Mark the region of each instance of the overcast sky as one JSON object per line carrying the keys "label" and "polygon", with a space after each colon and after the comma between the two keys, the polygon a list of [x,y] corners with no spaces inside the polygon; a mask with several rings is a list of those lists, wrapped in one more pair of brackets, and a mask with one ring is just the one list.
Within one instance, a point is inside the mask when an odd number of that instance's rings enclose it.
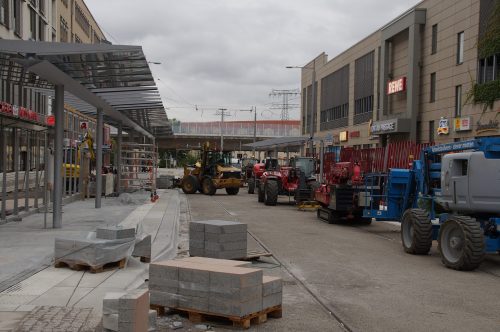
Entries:
{"label": "overcast sky", "polygon": [[[176,118],[182,121],[206,121],[220,119],[214,114],[217,108],[227,108],[233,115],[226,120],[253,119],[252,114],[237,111],[257,106],[259,119],[278,119],[281,111],[272,109],[272,103],[281,99],[268,96],[272,89],[300,89],[300,69],[284,69],[288,65],[304,65],[322,52],[326,52],[331,59],[420,1],[414,0],[380,1],[376,0],[166,0],[85,0],[88,6],[110,41],[114,44],[142,45],[148,61],[161,62],[161,65],[150,64],[162,96],[169,118]],[[290,112],[290,117],[298,120],[300,111],[296,108]],[[290,103],[299,104],[300,98],[295,96]]]}

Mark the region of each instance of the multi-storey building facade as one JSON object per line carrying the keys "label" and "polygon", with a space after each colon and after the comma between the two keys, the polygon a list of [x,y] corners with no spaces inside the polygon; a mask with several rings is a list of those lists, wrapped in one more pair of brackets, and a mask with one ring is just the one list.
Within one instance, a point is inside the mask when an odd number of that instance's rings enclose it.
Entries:
{"label": "multi-storey building facade", "polygon": [[500,56],[499,47],[491,54],[483,54],[478,46],[498,17],[500,10],[499,0],[425,0],[331,60],[323,53],[302,68],[302,98],[301,117],[303,134],[309,135],[313,105],[312,84],[313,70],[316,75],[316,111],[313,118],[314,136],[323,138],[328,145],[366,147],[378,144],[385,145],[388,141],[407,140],[422,142],[446,142],[484,136],[500,135],[500,104],[498,100],[488,107],[483,103],[474,104],[469,97],[472,93],[500,79]]}
{"label": "multi-storey building facade", "polygon": [[[49,178],[53,175],[46,171],[51,163],[52,157],[49,153],[53,140],[46,129],[54,124],[52,109],[53,98],[51,92],[41,87],[33,88],[36,84],[36,75],[28,76],[6,56],[2,55],[0,59],[0,153],[3,157],[0,163],[0,181],[3,192],[0,202],[0,223],[6,219],[9,214],[18,215],[22,208],[26,211],[38,206],[38,199],[48,200],[40,188],[44,186],[45,174]],[[99,43],[106,42],[105,37],[83,0],[0,0],[0,39],[17,39],[48,42],[87,43]],[[64,152],[63,163],[72,165],[77,163],[74,150],[86,132],[95,137],[96,120],[65,104],[64,115]],[[104,126],[104,144],[109,147],[110,143],[109,126]],[[64,193],[71,195],[77,192],[76,184],[68,185]],[[104,165],[109,165],[109,154],[104,155]],[[21,197],[25,198],[25,203],[21,202]]]}

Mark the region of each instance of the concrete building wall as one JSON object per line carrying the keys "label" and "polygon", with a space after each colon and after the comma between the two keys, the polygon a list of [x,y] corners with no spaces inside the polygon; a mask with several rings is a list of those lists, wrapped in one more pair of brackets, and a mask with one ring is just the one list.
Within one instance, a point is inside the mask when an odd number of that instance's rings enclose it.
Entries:
{"label": "concrete building wall", "polygon": [[[12,39],[52,41],[53,32],[55,28],[54,23],[53,10],[54,8],[52,0],[46,0],[42,1],[38,0],[29,1],[17,0],[6,0],[2,12],[2,17],[0,20],[0,38],[5,39]],[[18,16],[20,22],[16,22]],[[32,29],[32,20],[34,24]]]}
{"label": "concrete building wall", "polygon": [[[92,43],[99,43],[106,40],[104,34],[97,23],[95,19],[83,0],[56,0],[58,3],[58,22],[61,22],[61,17],[68,25],[69,31],[68,35],[69,38],[67,42]],[[57,40],[61,41],[61,31]]]}
{"label": "concrete building wall", "polygon": [[[493,109],[483,113],[483,105],[465,104],[466,96],[477,76],[478,64],[477,46],[479,30],[480,0],[427,0],[420,3],[406,13],[330,60],[326,54],[320,54],[316,59],[316,79],[318,83],[316,108],[317,118],[315,136],[333,141],[333,145],[360,146],[371,144],[383,144],[386,140],[370,132],[370,124],[387,118],[402,119],[401,132],[383,135],[395,139],[411,139],[410,130],[416,131],[416,139],[420,142],[434,141],[439,143],[484,136],[500,135],[500,130],[478,131],[478,123],[483,124],[500,120],[500,101],[495,102]],[[350,73],[349,84],[349,119],[347,127],[318,131],[321,127],[320,111],[321,91],[321,79],[348,64]],[[371,51],[375,51],[374,97],[372,122],[368,122],[357,125],[353,122],[354,108],[355,60]],[[388,96],[385,91],[379,91],[387,84],[381,84],[385,78],[381,72],[384,62],[381,58],[383,44],[382,35],[394,28],[396,34],[388,39],[389,43],[387,80],[418,75],[415,81],[416,87],[415,122],[411,117],[408,99],[411,91],[399,92]],[[456,106],[456,86],[461,86],[461,117],[470,117],[471,129],[466,131],[454,131],[454,125]],[[313,60],[302,69],[302,89],[311,85]],[[463,63],[457,64],[457,53],[458,35],[460,31],[464,33]],[[405,28],[402,22],[421,9],[426,9],[417,13],[415,29]],[[442,117],[448,120],[449,134],[438,135],[437,128]],[[437,51],[432,55],[432,27],[437,24]],[[431,76],[434,72],[436,77],[435,92],[435,101],[431,101]],[[415,55],[420,58],[411,68],[412,49],[416,50]],[[415,33],[415,45],[411,44],[410,33]],[[347,141],[339,142],[340,135],[347,136]],[[380,98],[381,94],[387,96],[387,105]],[[309,124],[305,125],[305,134],[309,133]],[[430,125],[434,122],[434,130],[430,134]],[[306,118],[303,107],[301,118]]]}

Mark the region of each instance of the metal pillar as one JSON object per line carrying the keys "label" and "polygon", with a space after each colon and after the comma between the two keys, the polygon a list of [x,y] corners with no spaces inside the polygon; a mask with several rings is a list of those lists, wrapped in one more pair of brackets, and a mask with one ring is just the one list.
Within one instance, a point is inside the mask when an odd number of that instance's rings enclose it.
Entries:
{"label": "metal pillar", "polygon": [[40,134],[38,131],[35,135],[36,139],[35,156],[35,181],[34,202],[34,207],[36,210],[39,206],[38,205],[39,198],[40,183]]}
{"label": "metal pillar", "polygon": [[97,115],[96,138],[96,175],[95,208],[101,208],[102,183],[102,168],[103,158],[102,154],[103,138],[103,110],[98,108],[97,111]]}
{"label": "metal pillar", "polygon": [[26,157],[25,174],[24,178],[25,178],[24,188],[25,192],[25,211],[26,213],[29,209],[29,190],[30,172],[30,168],[31,160],[30,156],[31,150],[31,138],[30,131],[26,131],[26,141],[27,139],[26,148]]}
{"label": "metal pillar", "polygon": [[6,210],[7,188],[7,146],[6,141],[7,141],[5,128],[2,125],[1,129],[2,147],[2,195],[1,212],[1,216],[2,220],[6,220]]}
{"label": "metal pillar", "polygon": [[121,163],[122,153],[122,125],[121,122],[118,126],[117,149],[116,159],[117,177],[117,193],[120,194],[121,192],[121,185],[122,167]]}
{"label": "metal pillar", "polygon": [[324,166],[323,168],[324,162],[324,142],[322,139],[320,142],[320,161],[320,183],[323,183],[323,174]]}
{"label": "metal pillar", "polygon": [[311,119],[310,122],[310,150],[311,156],[314,156],[314,126],[315,128],[314,119],[316,112],[317,97],[316,94],[316,70],[315,63],[316,59],[315,59],[313,64],[312,81],[312,87],[311,92],[313,100],[312,101]]}
{"label": "metal pillar", "polygon": [[19,131],[17,128],[13,128],[13,154],[15,178],[14,182],[13,201],[14,199],[13,213],[14,215],[18,215],[18,204],[19,176]]}
{"label": "metal pillar", "polygon": [[53,181],[54,185],[53,192],[53,228],[62,228],[62,207],[63,185],[63,175],[62,173],[63,157],[64,121],[64,85],[55,85],[55,98],[53,110],[55,117],[54,157],[54,164],[53,171],[54,177]]}

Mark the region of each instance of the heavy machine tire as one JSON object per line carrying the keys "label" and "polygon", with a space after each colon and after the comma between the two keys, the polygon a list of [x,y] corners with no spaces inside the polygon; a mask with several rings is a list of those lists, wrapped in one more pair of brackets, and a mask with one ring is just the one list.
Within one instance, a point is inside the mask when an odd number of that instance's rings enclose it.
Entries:
{"label": "heavy machine tire", "polygon": [[468,271],[476,269],[483,261],[485,253],[483,233],[479,223],[473,218],[466,216],[451,216],[441,227],[438,240],[438,249],[440,253],[442,262],[446,267],[457,270],[463,270]]}
{"label": "heavy machine tire", "polygon": [[237,195],[239,191],[239,187],[229,187],[225,189],[227,190],[226,191],[228,195]]}
{"label": "heavy machine tire", "polygon": [[265,195],[264,188],[261,187],[263,186],[259,184],[257,187],[258,193],[258,202],[264,202],[265,198]]}
{"label": "heavy machine tire", "polygon": [[432,245],[432,224],[429,215],[425,210],[419,209],[409,209],[404,212],[401,222],[401,238],[403,247],[405,252],[416,255],[423,255],[428,254]]}
{"label": "heavy machine tire", "polygon": [[195,194],[198,189],[199,185],[198,180],[195,176],[191,175],[187,175],[189,176],[184,177],[182,181],[181,186],[182,191],[186,194]]}
{"label": "heavy machine tire", "polygon": [[278,192],[279,190],[277,181],[268,181],[266,184],[264,189],[265,193],[265,205],[274,206],[277,204],[278,196]]}
{"label": "heavy machine tire", "polygon": [[213,183],[211,178],[207,177],[205,177],[202,181],[201,185],[202,191],[203,194],[208,195],[213,195],[215,194],[217,189],[216,188]]}
{"label": "heavy machine tire", "polygon": [[248,194],[254,194],[255,190],[255,180],[254,178],[250,178],[248,182]]}

